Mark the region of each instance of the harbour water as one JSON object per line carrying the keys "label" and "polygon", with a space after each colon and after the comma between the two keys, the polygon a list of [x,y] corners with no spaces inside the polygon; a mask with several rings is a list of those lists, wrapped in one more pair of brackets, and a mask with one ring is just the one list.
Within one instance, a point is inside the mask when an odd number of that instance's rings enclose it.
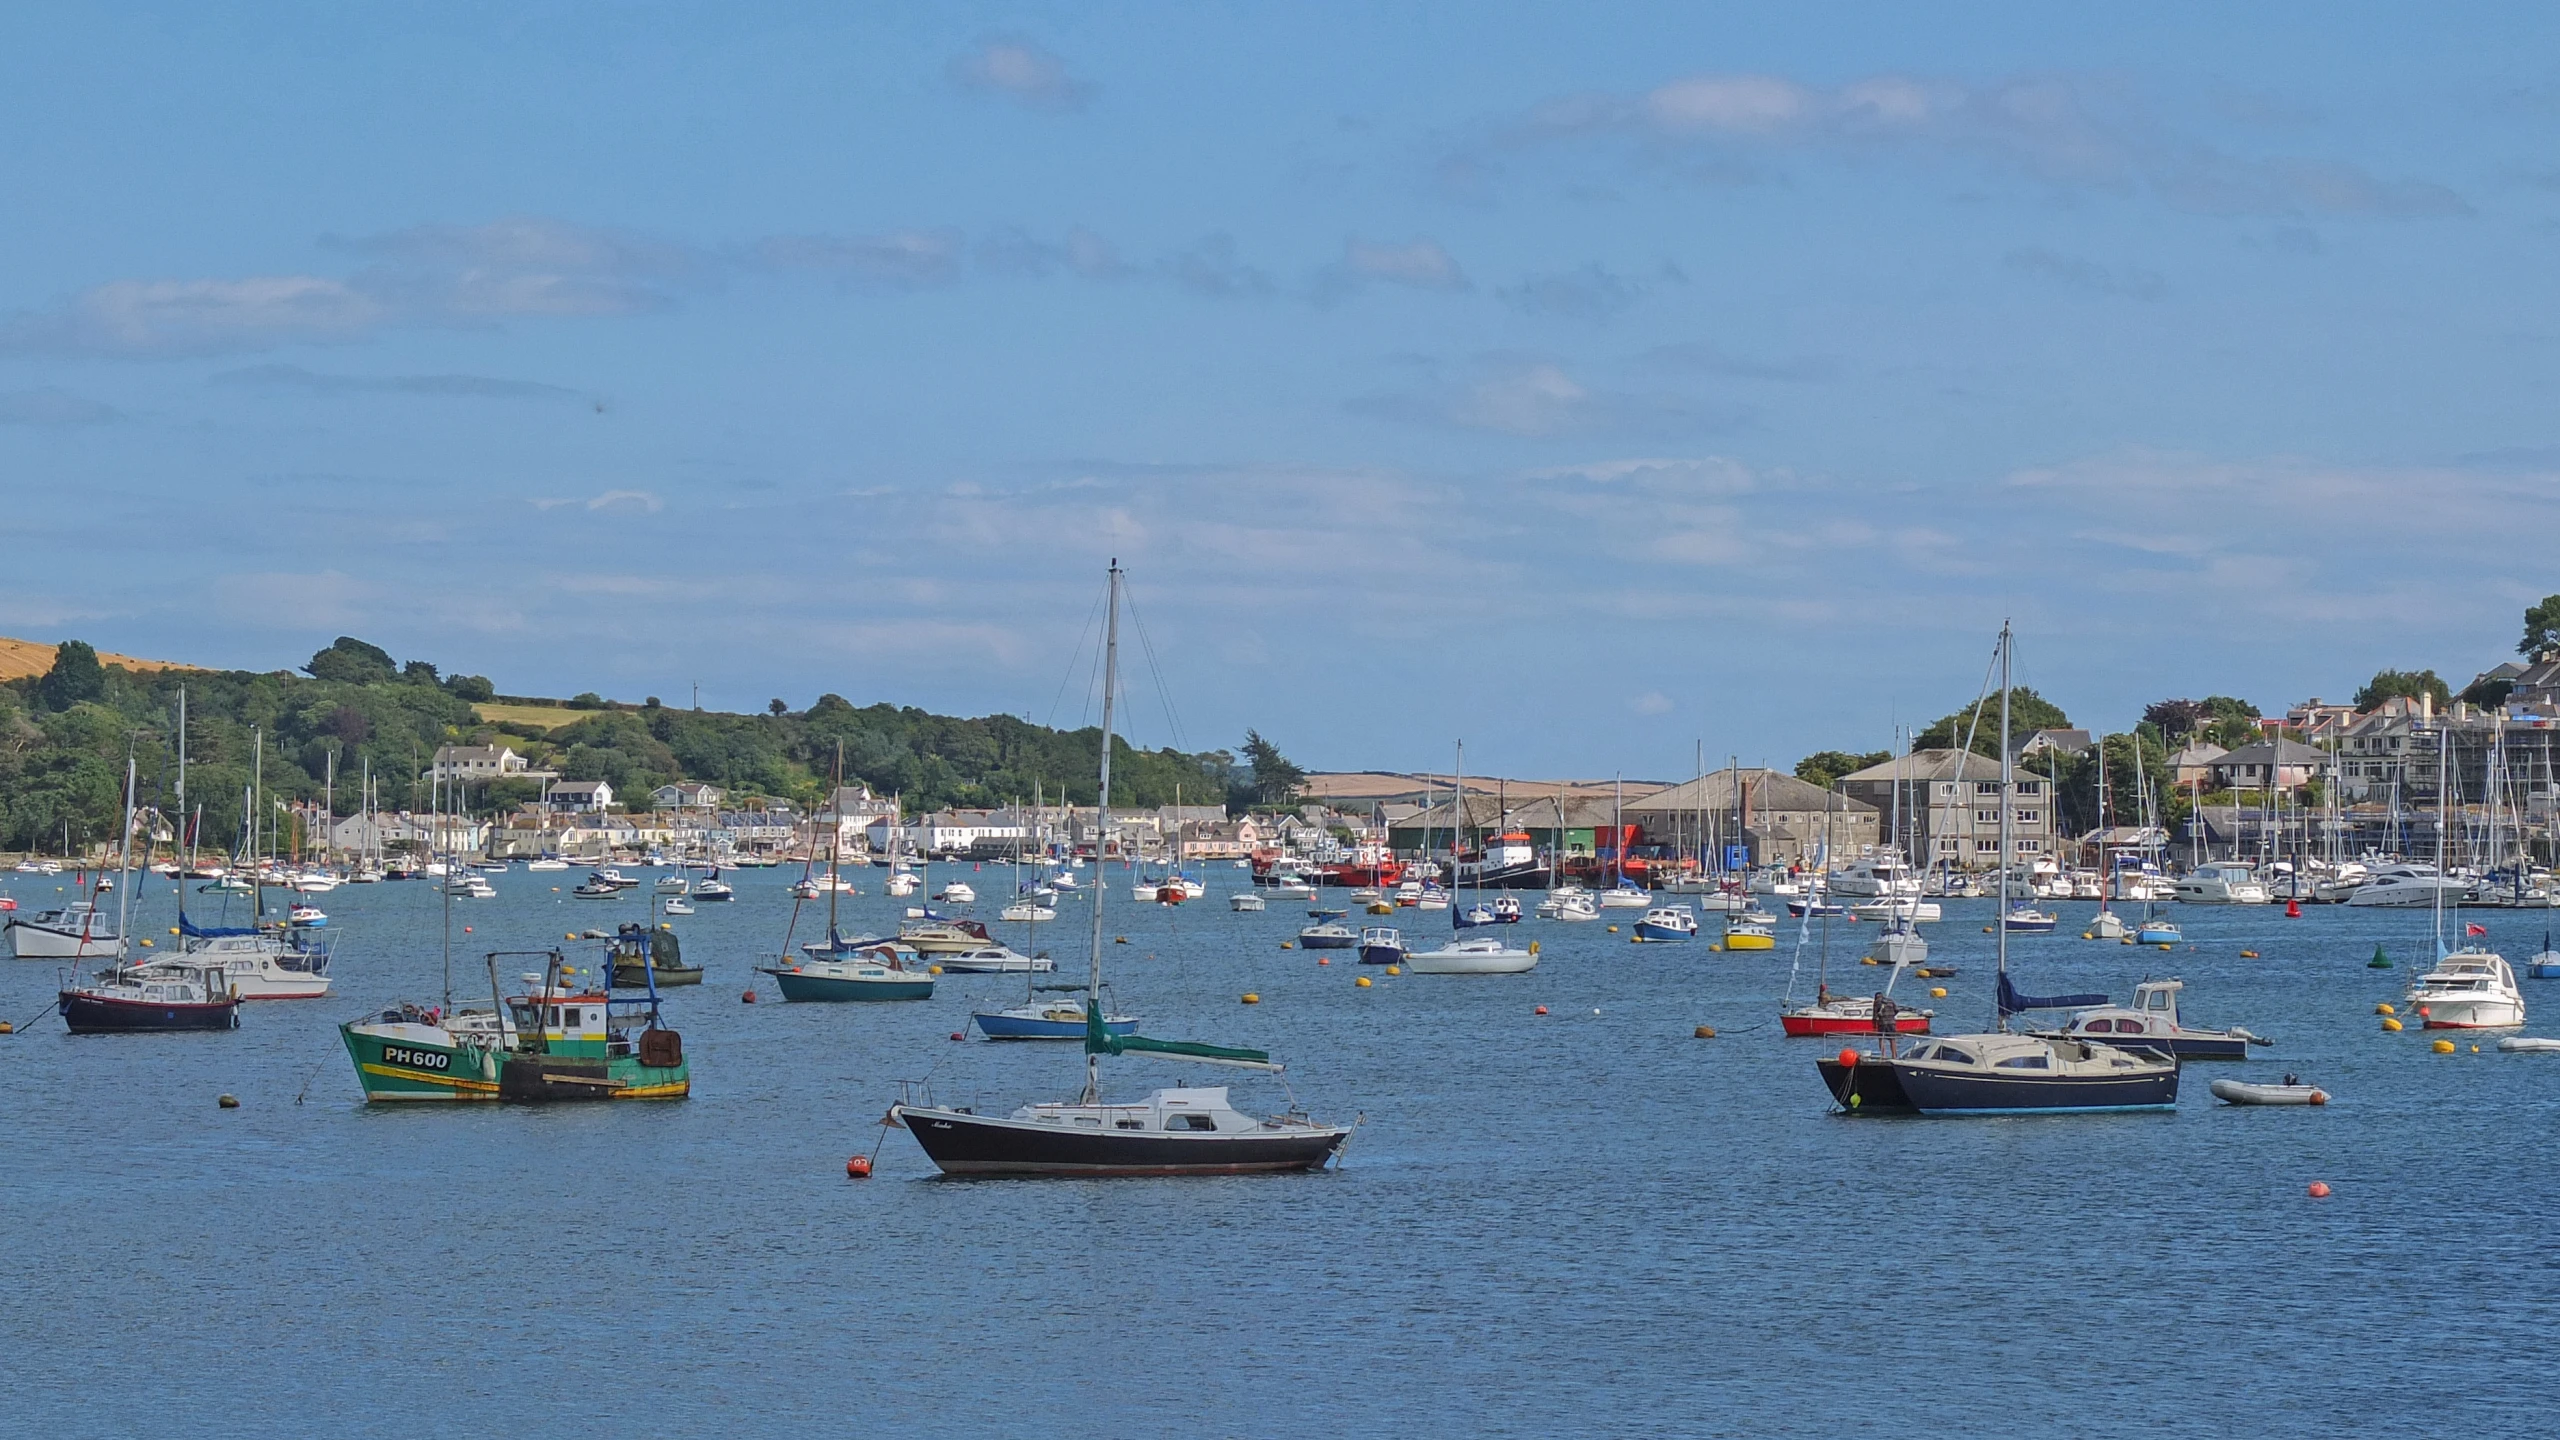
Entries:
{"label": "harbour water", "polygon": [[[2012,942],[2022,989],[2129,991],[2143,976],[2182,976],[2191,1022],[2245,1025],[2278,1043],[2242,1066],[2192,1065],[2174,1114],[1967,1120],[1833,1116],[1812,1065],[1825,1042],[1782,1040],[1773,1020],[1794,956],[1794,921],[1767,954],[1633,943],[1599,925],[1522,924],[1545,954],[1528,977],[1400,977],[1286,948],[1305,906],[1229,914],[1243,871],[1212,871],[1210,896],[1177,910],[1132,903],[1116,869],[1108,909],[1115,1002],[1157,1035],[1270,1048],[1317,1115],[1367,1117],[1336,1173],[1212,1180],[944,1181],[880,1115],[905,1077],[985,1109],[1069,1094],[1081,1074],[1075,1047],[952,1042],[974,1004],[1018,1001],[1021,977],[948,975],[926,1003],[819,1006],[739,1003],[754,962],[779,948],[793,870],[739,872],[739,901],[674,921],[709,983],[670,995],[696,1078],[689,1102],[539,1109],[363,1106],[333,1024],[442,987],[442,900],[425,883],[347,887],[320,899],[341,934],[335,998],[250,1007],[235,1034],[70,1038],[48,1012],[54,964],[0,966],[0,1017],[36,1020],[0,1043],[11,1125],[0,1189],[13,1299],[0,1318],[12,1430],[42,1436],[552,1434],[1644,1435],[2537,1432],[2560,1394],[2543,1352],[2560,1310],[2550,1213],[2560,1056],[2430,1053],[2429,1035],[2376,1028],[2429,950],[2423,914],[2180,908],[2191,946],[2171,953],[2077,939],[2091,905],[2063,904],[2064,933]],[[569,899],[570,876],[517,870],[492,901],[455,901],[456,996],[486,999],[485,950],[532,949],[645,913],[646,887],[612,903]],[[1942,1033],[1989,1021],[1990,902],[1949,902],[1932,957],[1960,970],[1935,1008]],[[2324,1110],[2246,1110],[2214,1104],[2206,1080],[2290,1070],[2336,1096]],[[1233,1079],[1247,1110],[1285,1103],[1268,1079],[1129,1059],[1105,1064],[1110,1093]],[[1872,990],[1882,972],[1855,964],[1874,927],[1833,922],[1834,988]],[[1081,976],[1084,902],[1069,901],[1037,943]],[[2486,918],[2511,961],[2542,947],[2539,913]],[[2537,1033],[2560,1033],[2560,984],[2525,983]],[[872,871],[845,927],[894,923]],[[136,887],[165,945],[172,882]],[[876,1176],[848,1181],[843,1161],[878,1144]],[[1447,917],[1400,912],[1408,936],[1438,936]],[[11,876],[31,909],[58,882]],[[2378,940],[2400,968],[2365,968]],[[1009,876],[970,874],[991,899]]]}

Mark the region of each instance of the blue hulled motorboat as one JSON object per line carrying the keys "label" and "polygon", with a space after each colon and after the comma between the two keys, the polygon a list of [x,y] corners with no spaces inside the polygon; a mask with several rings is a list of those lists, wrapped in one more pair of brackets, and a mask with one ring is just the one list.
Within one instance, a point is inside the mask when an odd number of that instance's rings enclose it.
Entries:
{"label": "blue hulled motorboat", "polygon": [[1393,927],[1364,927],[1360,937],[1360,964],[1393,965],[1401,964],[1407,957],[1408,947],[1399,930]]}

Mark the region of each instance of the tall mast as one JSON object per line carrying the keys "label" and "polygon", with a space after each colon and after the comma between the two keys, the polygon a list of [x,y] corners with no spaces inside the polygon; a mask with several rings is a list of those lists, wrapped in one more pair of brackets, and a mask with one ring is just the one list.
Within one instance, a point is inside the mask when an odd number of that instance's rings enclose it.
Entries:
{"label": "tall mast", "polygon": [[2450,764],[2449,758],[2451,735],[2449,724],[2439,724],[2439,816],[2436,835],[2436,880],[2434,902],[2434,924],[2437,959],[2442,960],[2448,952],[2444,939],[2444,897],[2447,853],[2446,832],[2449,822]]}
{"label": "tall mast", "polygon": [[[1454,892],[1460,868],[1461,836],[1466,824],[1463,782],[1463,740],[1455,741],[1453,781],[1453,821],[1451,839],[1451,884]],[[1480,859],[1477,881],[1476,892],[1480,897],[1482,863]],[[1459,911],[1453,900],[1453,929]]]}
{"label": "tall mast", "polygon": [[[2000,736],[2001,762],[1998,843],[1999,852],[1996,917],[1998,973],[2005,979],[2008,933],[2011,846],[2012,790],[2014,775],[2010,746],[2011,630],[2006,620],[1999,639],[2001,679]],[[2006,1014],[1995,1000],[1996,1029],[2006,1033]]]}
{"label": "tall mast", "polygon": [[131,865],[130,845],[135,809],[136,765],[133,750],[133,741],[129,740],[126,785],[117,888],[119,897],[116,964],[120,969],[125,960],[132,888],[130,875]]}
{"label": "tall mast", "polygon": [[253,875],[253,925],[263,921],[263,868],[259,862],[256,850],[258,811],[263,805],[262,767],[263,763],[263,731],[253,726],[253,772],[250,803],[249,844],[249,859]]}
{"label": "tall mast", "polygon": [[[1096,860],[1097,880],[1092,901],[1091,950],[1087,1001],[1089,1015],[1100,1015],[1101,998],[1104,927],[1104,897],[1107,891],[1107,859],[1117,642],[1118,602],[1122,573],[1114,557],[1108,572],[1106,640],[1098,794]],[[1086,1056],[1087,1082],[1081,1104],[1098,1104],[1098,1057],[1090,1052]]]}
{"label": "tall mast", "polygon": [[[187,746],[187,699],[185,686],[181,685],[178,694],[178,719],[177,723],[178,755],[176,790],[178,824],[182,832],[188,831],[189,823],[186,796]],[[187,854],[181,862],[177,885],[178,909],[182,931],[184,927],[184,899],[189,871],[193,869],[193,847],[191,839],[185,847]]]}
{"label": "tall mast", "polygon": [[842,829],[842,738],[837,739],[829,812],[831,831],[828,889],[829,914],[828,943],[831,952],[837,942],[837,912],[839,888],[839,872]]}

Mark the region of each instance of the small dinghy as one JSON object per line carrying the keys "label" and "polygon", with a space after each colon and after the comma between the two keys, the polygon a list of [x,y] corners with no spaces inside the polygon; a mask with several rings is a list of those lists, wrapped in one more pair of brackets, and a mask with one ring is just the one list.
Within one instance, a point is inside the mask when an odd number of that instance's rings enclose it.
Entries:
{"label": "small dinghy", "polygon": [[2218,1079],[2211,1082],[2210,1091],[2216,1098],[2233,1105],[2274,1106],[2325,1105],[2329,1096],[2316,1086],[2296,1083],[2268,1084]]}
{"label": "small dinghy", "polygon": [[2560,1052],[2560,1039],[2539,1037],[2511,1036],[2500,1039],[2496,1044],[2499,1051],[2512,1053]]}

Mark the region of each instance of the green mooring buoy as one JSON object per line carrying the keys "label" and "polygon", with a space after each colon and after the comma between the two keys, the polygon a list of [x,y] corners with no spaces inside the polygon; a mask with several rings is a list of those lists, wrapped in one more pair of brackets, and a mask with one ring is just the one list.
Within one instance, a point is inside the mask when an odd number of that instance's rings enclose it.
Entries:
{"label": "green mooring buoy", "polygon": [[2392,962],[2378,943],[2376,949],[2371,959],[2367,963],[2368,968],[2377,969],[2392,969]]}

